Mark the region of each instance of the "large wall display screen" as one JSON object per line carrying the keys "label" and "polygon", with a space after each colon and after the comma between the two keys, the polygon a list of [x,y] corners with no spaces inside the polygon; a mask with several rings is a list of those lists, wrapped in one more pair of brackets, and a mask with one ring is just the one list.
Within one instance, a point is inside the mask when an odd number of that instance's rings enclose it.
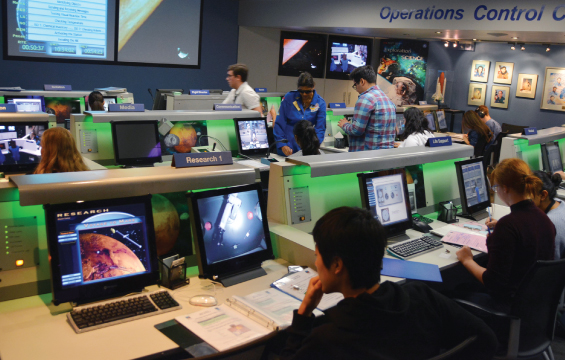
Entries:
{"label": "large wall display screen", "polygon": [[107,0],[68,1],[64,0],[20,0],[18,1],[6,1],[5,16],[6,26],[5,39],[8,56],[19,57],[35,57],[53,59],[76,59],[110,61],[114,61],[115,17],[115,1]]}

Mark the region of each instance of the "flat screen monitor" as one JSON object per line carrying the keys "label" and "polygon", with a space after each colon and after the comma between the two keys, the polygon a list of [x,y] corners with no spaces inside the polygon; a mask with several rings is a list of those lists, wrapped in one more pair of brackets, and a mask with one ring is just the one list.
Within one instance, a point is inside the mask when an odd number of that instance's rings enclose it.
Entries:
{"label": "flat screen monitor", "polygon": [[328,39],[329,49],[327,57],[326,78],[333,79],[338,79],[349,80],[349,74],[356,68],[370,64],[371,60],[372,43],[372,39],[366,38],[347,37],[330,35]]}
{"label": "flat screen monitor", "polygon": [[48,127],[48,122],[0,122],[0,143],[2,146],[0,153],[0,172],[13,173],[30,172],[35,169],[41,158],[41,138],[44,132]]}
{"label": "flat screen monitor", "polygon": [[83,109],[81,109],[81,99],[84,103],[84,98],[68,98],[59,97],[55,98],[45,98],[45,112],[52,114],[56,116],[56,122],[59,124],[64,124],[66,119],[70,119],[70,114],[81,114]]}
{"label": "flat screen monitor", "polygon": [[128,166],[150,166],[157,162],[162,162],[161,151],[161,145],[159,140],[158,125],[158,120],[153,121],[115,121],[111,122],[114,153],[116,164]]}
{"label": "flat screen monitor", "polygon": [[398,132],[397,135],[402,135],[404,132],[406,124],[406,121],[404,116],[403,113],[396,113],[396,123]]}
{"label": "flat screen monitor", "polygon": [[248,156],[265,156],[267,153],[269,148],[269,144],[267,136],[267,124],[265,118],[260,117],[258,118],[242,118],[234,119],[238,144],[239,153]]}
{"label": "flat screen monitor", "polygon": [[436,110],[436,114],[439,130],[439,131],[443,132],[447,132],[448,128],[446,121],[445,114],[444,110],[438,110],[437,112]]}
{"label": "flat screen monitor", "polygon": [[200,274],[207,278],[218,276],[220,280],[261,268],[261,263],[266,260],[274,258],[266,215],[266,210],[262,197],[261,184],[255,184],[193,193],[189,194],[189,208],[193,238],[196,246]]}
{"label": "flat screen monitor", "polygon": [[470,217],[479,220],[488,216],[486,209],[491,205],[489,195],[489,184],[486,175],[486,170],[483,163],[483,157],[456,162],[455,163],[463,216]]}
{"label": "flat screen monitor", "polygon": [[424,114],[426,118],[428,121],[428,126],[431,131],[435,132],[436,130],[436,126],[434,113],[430,111],[424,111]]}
{"label": "flat screen monitor", "polygon": [[43,96],[15,96],[5,95],[3,100],[7,103],[11,103],[16,104],[17,110],[19,112],[45,112],[45,102]]}
{"label": "flat screen monitor", "polygon": [[279,64],[278,75],[285,76],[299,76],[301,72],[307,71],[315,78],[324,78],[325,60],[327,39],[326,35],[309,33],[304,33],[281,31],[279,57]]}
{"label": "flat screen monitor", "polygon": [[146,196],[51,205],[44,205],[48,248],[51,259],[50,263],[53,298],[54,305],[66,302],[85,303],[138,291],[149,285],[156,284],[159,278],[154,227],[150,195]]}
{"label": "flat screen monitor", "polygon": [[358,174],[362,203],[363,207],[370,211],[373,215],[384,226],[388,236],[395,236],[404,234],[406,230],[412,227],[412,219],[405,168],[367,173],[362,173]]}
{"label": "flat screen monitor", "polygon": [[543,170],[553,173],[557,171],[563,171],[563,166],[561,154],[561,151],[557,142],[550,142],[542,145],[541,144],[542,156]]}
{"label": "flat screen monitor", "polygon": [[166,110],[166,95],[169,94],[169,95],[182,94],[184,90],[182,89],[156,89],[153,106],[152,110]]}

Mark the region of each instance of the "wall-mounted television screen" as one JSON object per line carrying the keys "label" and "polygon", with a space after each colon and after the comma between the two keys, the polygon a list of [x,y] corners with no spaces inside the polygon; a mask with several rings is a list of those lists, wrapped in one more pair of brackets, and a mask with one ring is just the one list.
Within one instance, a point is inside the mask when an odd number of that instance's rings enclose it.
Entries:
{"label": "wall-mounted television screen", "polygon": [[335,79],[341,79],[348,80],[351,72],[357,68],[371,63],[372,39],[366,38],[347,37],[330,35],[328,40],[329,48],[327,56],[327,65],[326,78]]}
{"label": "wall-mounted television screen", "polygon": [[327,36],[322,34],[304,33],[281,31],[279,58],[279,66],[278,75],[285,76],[299,76],[301,72],[308,71],[313,77],[320,78],[324,77]]}

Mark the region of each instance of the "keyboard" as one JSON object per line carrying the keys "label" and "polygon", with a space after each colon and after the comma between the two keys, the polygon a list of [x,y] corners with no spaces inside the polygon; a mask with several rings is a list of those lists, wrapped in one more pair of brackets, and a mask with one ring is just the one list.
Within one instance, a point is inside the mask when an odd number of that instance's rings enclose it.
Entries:
{"label": "keyboard", "polygon": [[81,333],[139,319],[175,310],[182,309],[181,305],[173,299],[169,292],[165,290],[160,290],[154,292],[115,299],[91,305],[76,307],[66,316],[76,333]]}
{"label": "keyboard", "polygon": [[442,242],[433,238],[429,236],[423,236],[416,239],[412,239],[396,243],[394,245],[390,245],[387,249],[388,253],[395,257],[406,260],[425,253],[441,248],[444,246]]}

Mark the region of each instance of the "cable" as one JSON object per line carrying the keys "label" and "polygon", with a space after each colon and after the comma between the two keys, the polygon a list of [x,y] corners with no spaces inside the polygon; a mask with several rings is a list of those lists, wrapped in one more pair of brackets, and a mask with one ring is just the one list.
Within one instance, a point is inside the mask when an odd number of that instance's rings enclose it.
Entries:
{"label": "cable", "polygon": [[229,151],[222,143],[219,139],[216,138],[208,135],[201,135],[198,139],[197,143],[199,147],[200,145],[200,141],[202,137],[207,137],[212,139],[218,142],[224,151]]}

